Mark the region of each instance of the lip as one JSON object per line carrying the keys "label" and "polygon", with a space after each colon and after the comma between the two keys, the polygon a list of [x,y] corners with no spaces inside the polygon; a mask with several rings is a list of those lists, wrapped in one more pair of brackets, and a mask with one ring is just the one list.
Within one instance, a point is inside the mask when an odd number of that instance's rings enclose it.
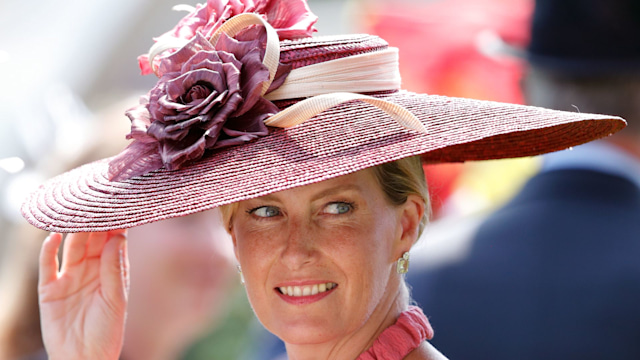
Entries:
{"label": "lip", "polygon": [[[283,300],[288,303],[294,305],[301,305],[310,304],[318,301],[329,295],[335,291],[338,287],[337,283],[329,280],[324,281],[312,280],[302,280],[300,281],[290,281],[284,282],[279,284],[273,289],[278,296]],[[335,283],[336,285],[331,289],[324,292],[313,295],[303,296],[290,296],[286,294],[281,293],[279,290],[280,287],[297,286],[318,285],[317,284],[329,283],[330,282]]]}

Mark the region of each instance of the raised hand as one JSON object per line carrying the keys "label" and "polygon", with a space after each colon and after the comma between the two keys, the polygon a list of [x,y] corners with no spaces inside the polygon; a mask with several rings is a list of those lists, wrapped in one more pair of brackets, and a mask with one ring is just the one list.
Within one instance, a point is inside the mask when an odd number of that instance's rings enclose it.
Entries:
{"label": "raised hand", "polygon": [[44,241],[40,256],[39,286],[38,284],[41,319],[44,344],[51,360],[63,359],[68,360],[80,359],[113,360],[118,359],[122,347],[128,288],[128,263],[126,245],[126,230],[119,230],[110,232],[69,234],[66,238],[63,251],[62,266],[60,270],[57,255],[62,238],[61,234],[53,233]]}

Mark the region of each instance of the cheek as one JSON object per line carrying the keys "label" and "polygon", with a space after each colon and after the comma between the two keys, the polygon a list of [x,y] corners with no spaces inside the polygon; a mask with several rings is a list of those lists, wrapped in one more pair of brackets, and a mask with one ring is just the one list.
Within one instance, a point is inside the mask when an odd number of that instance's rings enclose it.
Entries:
{"label": "cheek", "polygon": [[243,263],[248,261],[248,259],[259,259],[269,255],[269,251],[265,251],[274,246],[273,245],[273,235],[268,231],[248,229],[240,227],[236,227],[237,231],[234,230],[236,242],[236,250],[239,260]]}
{"label": "cheek", "polygon": [[277,247],[275,233],[271,231],[260,231],[243,228],[239,231],[235,231],[237,260],[241,266],[246,285],[247,291],[251,290],[253,287],[266,282],[270,269],[271,264],[273,263]]}
{"label": "cheek", "polygon": [[369,302],[374,306],[387,290],[389,278],[392,270],[392,262],[390,254],[392,250],[394,231],[393,222],[384,218],[376,218],[377,221],[369,223],[370,226],[363,227],[348,235],[353,239],[345,244],[345,248],[338,249],[338,254],[342,254],[344,270],[351,283],[350,287],[353,292],[350,296],[360,301]]}

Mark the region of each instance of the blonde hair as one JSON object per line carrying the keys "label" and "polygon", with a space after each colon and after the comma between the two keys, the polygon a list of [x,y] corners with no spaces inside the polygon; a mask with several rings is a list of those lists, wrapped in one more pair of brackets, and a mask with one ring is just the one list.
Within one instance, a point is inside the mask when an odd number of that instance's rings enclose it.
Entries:
{"label": "blonde hair", "polygon": [[418,239],[427,224],[431,211],[428,189],[421,160],[419,156],[413,156],[376,166],[372,169],[376,178],[387,198],[392,205],[399,206],[403,204],[407,201],[409,195],[417,195],[424,201],[425,207],[425,211],[419,225]]}
{"label": "blonde hair", "polygon": [[[428,189],[421,161],[419,156],[413,156],[376,166],[372,168],[375,178],[380,185],[387,199],[392,205],[399,206],[403,204],[407,201],[409,195],[417,195],[422,198],[425,204],[425,212],[420,222],[419,228],[418,239],[428,222],[431,212]],[[220,206],[220,209],[226,230],[231,232],[231,225],[232,217],[238,206],[238,202]]]}

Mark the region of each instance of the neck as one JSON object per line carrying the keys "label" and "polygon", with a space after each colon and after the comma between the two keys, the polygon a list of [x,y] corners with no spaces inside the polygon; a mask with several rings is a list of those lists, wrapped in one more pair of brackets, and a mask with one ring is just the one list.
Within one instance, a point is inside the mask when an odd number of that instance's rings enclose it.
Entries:
{"label": "neck", "polygon": [[346,336],[329,342],[317,344],[286,344],[287,353],[289,360],[327,359],[344,360],[352,360],[356,358],[370,347],[381,333],[388,327],[394,324],[401,313],[407,309],[408,297],[408,292],[404,285],[400,285],[394,296],[389,296],[378,305],[370,316],[362,326]]}

